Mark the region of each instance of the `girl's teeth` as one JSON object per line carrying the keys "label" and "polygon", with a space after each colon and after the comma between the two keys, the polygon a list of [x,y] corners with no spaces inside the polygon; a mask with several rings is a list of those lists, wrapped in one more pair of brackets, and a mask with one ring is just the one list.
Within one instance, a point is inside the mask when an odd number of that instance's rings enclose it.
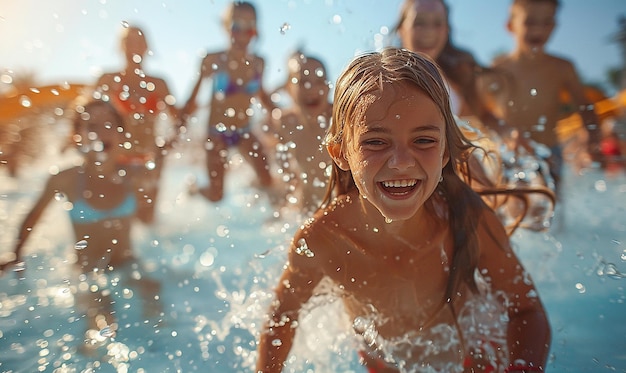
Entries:
{"label": "girl's teeth", "polygon": [[385,181],[381,184],[386,187],[405,187],[412,186],[416,184],[416,182],[413,178],[413,180],[403,180]]}

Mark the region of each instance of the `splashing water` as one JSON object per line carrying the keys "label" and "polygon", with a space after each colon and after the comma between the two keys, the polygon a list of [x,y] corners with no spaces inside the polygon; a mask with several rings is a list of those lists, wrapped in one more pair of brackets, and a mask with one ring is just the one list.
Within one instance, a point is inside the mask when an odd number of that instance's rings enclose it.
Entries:
{"label": "splashing water", "polygon": [[314,253],[310,250],[306,241],[304,238],[300,238],[295,249],[295,252],[300,255],[303,255],[307,257],[313,257]]}
{"label": "splashing water", "polygon": [[608,263],[603,261],[601,261],[596,271],[596,274],[601,277],[605,276],[609,278],[615,279],[617,280],[626,278],[626,274],[622,273],[618,268],[616,264],[612,263]]}
{"label": "splashing water", "polygon": [[[74,264],[76,253],[66,247],[86,250],[86,241],[78,244],[61,224],[41,225],[38,229],[44,237],[33,241],[34,248],[24,259],[29,268],[24,275],[0,277],[0,346],[0,359],[7,368],[16,371],[45,371],[53,369],[59,372],[98,371],[104,372],[201,371],[231,372],[252,371],[256,360],[256,343],[286,259],[288,244],[302,221],[282,214],[277,222],[271,206],[262,198],[250,196],[250,185],[240,182],[254,172],[237,163],[232,165],[233,176],[227,185],[228,193],[222,203],[212,204],[190,197],[179,189],[191,167],[175,164],[166,169],[159,211],[167,211],[152,228],[138,225],[136,235],[137,255],[145,259],[154,276],[162,281],[160,298],[164,304],[162,324],[151,323],[143,314],[139,290],[109,276],[109,281],[95,283],[98,290],[108,290],[115,307],[119,329],[94,329],[90,340],[95,340],[96,358],[83,355],[85,315],[75,301],[78,287],[92,285],[87,281],[68,280],[68,270]],[[616,302],[624,302],[622,281],[624,274],[624,222],[602,206],[621,203],[624,191],[623,182],[585,174],[574,186],[581,190],[572,196],[567,193],[572,184],[567,182],[564,197],[568,202],[569,230],[548,242],[543,234],[531,235],[521,229],[516,243],[549,314],[557,320],[553,326],[554,339],[553,349],[555,369],[573,364],[590,366],[585,357],[592,353],[601,363],[617,355],[613,335],[624,331]],[[356,351],[355,331],[362,320],[348,320],[339,295],[327,293],[311,300],[301,314],[291,360],[285,372],[320,371],[363,372]],[[585,342],[571,335],[592,335],[600,329],[611,343],[589,353],[581,346]],[[306,258],[315,255],[307,240],[296,241],[295,250]],[[578,299],[595,295],[602,291],[611,292],[611,305],[599,295],[592,302],[574,303]],[[67,212],[60,208],[50,220],[63,223]],[[577,306],[576,318],[583,314],[589,324],[572,321],[572,306]],[[590,303],[602,306],[602,317],[590,312]],[[490,317],[497,314],[484,307],[475,317]],[[371,329],[366,333],[368,342],[378,340],[377,330]],[[402,341],[415,344],[426,343],[415,336],[408,336]],[[597,250],[606,261],[600,264],[589,254]],[[20,220],[12,217],[8,221],[14,228]],[[572,356],[571,348],[584,352]],[[58,238],[60,243],[55,246],[49,242]],[[612,281],[591,281],[601,277]],[[3,191],[8,184],[0,182]]]}

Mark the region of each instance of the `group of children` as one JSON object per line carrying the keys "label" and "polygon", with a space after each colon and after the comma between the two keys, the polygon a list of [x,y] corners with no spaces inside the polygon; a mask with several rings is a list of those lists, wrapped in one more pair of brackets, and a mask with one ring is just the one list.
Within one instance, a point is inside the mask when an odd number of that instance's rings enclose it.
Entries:
{"label": "group of children", "polygon": [[[84,153],[84,164],[52,176],[37,203],[22,225],[12,263],[19,263],[21,249],[47,203],[60,191],[73,206],[70,214],[77,241],[87,240],[87,249],[77,249],[77,265],[85,275],[115,269],[132,258],[129,224],[133,217],[152,222],[160,172],[170,141],[155,136],[154,123],[167,112],[176,131],[183,131],[185,122],[195,114],[198,91],[207,79],[212,85],[205,147],[208,185],[191,189],[213,202],[223,199],[229,152],[234,148],[254,167],[260,186],[282,190],[287,205],[300,207],[311,218],[297,230],[290,246],[288,260],[258,342],[258,372],[280,372],[288,356],[305,303],[319,291],[318,284],[324,279],[331,279],[353,324],[362,362],[371,372],[462,371],[509,372],[544,371],[550,345],[550,329],[546,313],[529,276],[511,248],[507,231],[486,195],[512,192],[475,156],[479,137],[546,159],[551,177],[558,183],[563,162],[554,126],[561,116],[559,94],[566,89],[589,130],[590,144],[597,144],[597,119],[584,97],[580,81],[570,61],[550,55],[543,49],[554,27],[559,0],[513,0],[508,27],[516,41],[516,49],[489,68],[480,66],[469,53],[453,46],[450,35],[449,10],[443,0],[405,0],[396,29],[402,45],[356,56],[337,80],[331,104],[327,72],[321,60],[297,51],[287,61],[289,75],[284,87],[292,104],[289,108],[277,106],[263,86],[265,61],[249,51],[250,42],[258,35],[256,9],[250,2],[233,2],[222,22],[231,42],[227,49],[209,54],[202,61],[199,77],[188,100],[179,109],[164,80],[145,74],[140,64],[148,48],[142,30],[128,26],[122,44],[127,60],[126,70],[101,76],[92,102],[77,105],[73,140]],[[114,323],[109,308],[102,308],[104,294],[90,295],[87,313],[106,326]],[[267,115],[268,131],[261,137],[252,127],[251,103],[259,103]],[[158,285],[146,281],[144,294],[152,294]]]}

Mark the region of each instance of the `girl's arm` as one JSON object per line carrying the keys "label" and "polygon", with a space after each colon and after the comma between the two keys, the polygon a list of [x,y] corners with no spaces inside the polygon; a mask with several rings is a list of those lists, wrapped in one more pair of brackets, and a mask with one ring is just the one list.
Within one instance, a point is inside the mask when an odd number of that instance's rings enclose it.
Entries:
{"label": "girl's arm", "polygon": [[179,113],[182,119],[186,121],[186,117],[190,116],[197,109],[196,102],[196,97],[199,91],[203,81],[207,76],[209,76],[212,70],[211,68],[212,60],[211,55],[207,55],[202,61],[199,75],[195,85],[188,99]]}
{"label": "girl's arm", "polygon": [[[273,110],[278,108],[272,101],[270,96],[265,89],[263,85],[262,78],[261,81],[261,86],[257,96],[261,102],[261,103],[266,109],[271,118]],[[257,56],[259,65],[259,73],[262,77],[264,73],[265,63],[264,58],[258,57]]]}
{"label": "girl's arm", "polygon": [[0,265],[0,270],[3,270],[10,265],[18,263],[21,261],[22,249],[35,226],[56,192],[55,185],[54,187],[56,176],[52,176],[47,182],[43,192],[23,221],[18,234],[17,241],[13,251],[14,253],[14,258],[8,262]]}
{"label": "girl's arm", "polygon": [[509,301],[505,305],[508,311],[509,320],[507,332],[507,341],[509,353],[509,363],[519,361],[521,365],[531,366],[544,369],[548,356],[551,338],[551,332],[547,316],[532,280],[511,248],[507,234],[493,211],[488,210],[484,213],[478,232],[481,251],[479,268],[489,280],[493,291],[503,291],[507,296]]}
{"label": "girl's arm", "polygon": [[[278,285],[275,291],[276,296],[271,304],[268,319],[261,332],[258,347],[258,356],[256,372],[270,373],[281,372],[284,364],[292,347],[300,310],[302,306],[312,295],[314,289],[322,277],[322,273],[313,265],[314,259],[296,253],[296,248],[292,245],[289,256],[289,262],[279,281]],[[298,237],[293,242],[298,242]]]}

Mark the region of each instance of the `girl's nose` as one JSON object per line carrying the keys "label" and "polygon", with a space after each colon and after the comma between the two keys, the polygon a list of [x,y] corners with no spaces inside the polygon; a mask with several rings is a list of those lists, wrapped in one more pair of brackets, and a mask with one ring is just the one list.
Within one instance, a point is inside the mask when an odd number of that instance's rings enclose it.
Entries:
{"label": "girl's nose", "polygon": [[415,166],[417,162],[414,156],[409,148],[404,146],[399,145],[394,148],[388,162],[388,166],[393,169],[404,170]]}

